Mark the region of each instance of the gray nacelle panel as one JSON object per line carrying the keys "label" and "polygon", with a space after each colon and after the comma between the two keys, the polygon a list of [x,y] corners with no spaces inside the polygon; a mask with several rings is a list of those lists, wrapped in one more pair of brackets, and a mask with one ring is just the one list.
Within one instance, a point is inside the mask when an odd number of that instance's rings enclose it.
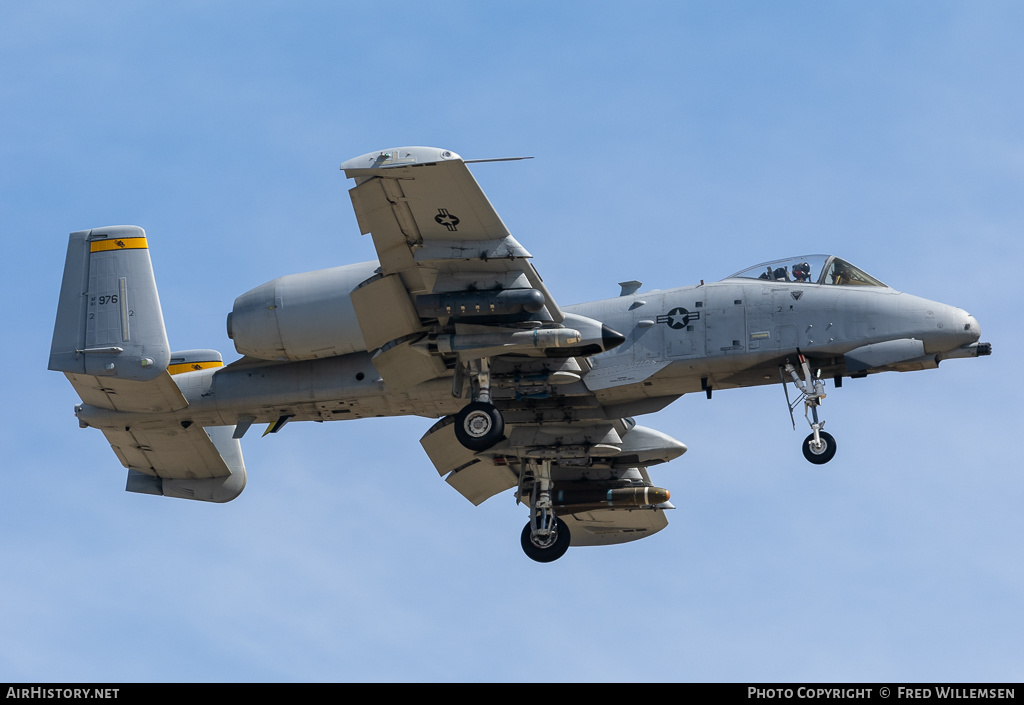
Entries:
{"label": "gray nacelle panel", "polygon": [[228,319],[228,333],[238,353],[262,359],[295,361],[329,357],[364,351],[366,346],[349,294],[361,283],[372,276],[379,265],[375,261],[280,277],[253,289],[237,298]]}

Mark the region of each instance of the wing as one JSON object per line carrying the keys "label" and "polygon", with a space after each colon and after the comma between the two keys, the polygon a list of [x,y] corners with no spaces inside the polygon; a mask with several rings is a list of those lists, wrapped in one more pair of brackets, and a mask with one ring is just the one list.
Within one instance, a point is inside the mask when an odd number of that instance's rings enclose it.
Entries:
{"label": "wing", "polygon": [[[554,513],[570,528],[574,546],[617,543],[647,536],[665,526],[668,492],[653,487],[645,467],[680,455],[686,447],[673,439],[608,412],[583,381],[593,367],[589,357],[619,345],[626,338],[597,320],[559,308],[530,262],[531,254],[512,236],[457,153],[434,148],[411,147],[367,154],[344,163],[341,169],[358,184],[349,192],[362,233],[371,235],[381,264],[378,273],[351,294],[363,337],[388,388],[401,392],[429,379],[453,376],[452,396],[473,399],[458,414],[441,419],[420,441],[440,474],[474,505],[514,486],[521,502],[539,507],[534,486],[553,488]],[[486,439],[473,438],[469,413],[476,414]]]}
{"label": "wing", "polygon": [[462,160],[450,151],[421,146],[364,155],[344,163],[342,169],[359,184],[349,192],[362,234],[371,234],[381,265],[377,276],[352,293],[352,301],[366,342],[378,371],[390,388],[400,390],[448,373],[448,366],[434,341],[423,339],[438,328],[431,322],[447,323],[453,312],[468,312],[476,324],[506,323],[527,311],[535,322],[558,324],[565,318],[529,261],[531,255],[512,237]]}

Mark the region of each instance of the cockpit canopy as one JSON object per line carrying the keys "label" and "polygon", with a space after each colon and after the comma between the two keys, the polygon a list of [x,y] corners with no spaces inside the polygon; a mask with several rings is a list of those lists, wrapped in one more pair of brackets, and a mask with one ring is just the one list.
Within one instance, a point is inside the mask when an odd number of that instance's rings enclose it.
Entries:
{"label": "cockpit canopy", "polygon": [[760,264],[734,274],[727,278],[747,278],[771,281],[839,285],[850,285],[886,287],[883,283],[839,257],[827,255],[807,255],[798,257],[777,260]]}

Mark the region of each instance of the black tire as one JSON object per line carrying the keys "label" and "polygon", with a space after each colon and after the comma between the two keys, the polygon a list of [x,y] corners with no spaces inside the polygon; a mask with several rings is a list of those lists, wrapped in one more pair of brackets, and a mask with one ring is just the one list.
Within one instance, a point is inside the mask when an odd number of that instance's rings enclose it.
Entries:
{"label": "black tire", "polygon": [[819,436],[824,445],[822,449],[816,452],[812,449],[813,433],[806,438],[803,443],[803,453],[805,458],[810,462],[814,464],[821,465],[830,461],[836,455],[836,440],[828,433],[821,431]]}
{"label": "black tire", "polygon": [[471,402],[455,415],[455,433],[458,440],[465,448],[478,452],[489,449],[503,438],[504,425],[503,418],[497,408],[487,402]]}
{"label": "black tire", "polygon": [[561,520],[554,518],[556,537],[554,543],[547,548],[542,548],[535,545],[531,539],[531,525],[528,521],[521,535],[522,548],[528,557],[535,561],[543,563],[555,561],[564,555],[568,549],[571,541],[571,536],[568,526]]}

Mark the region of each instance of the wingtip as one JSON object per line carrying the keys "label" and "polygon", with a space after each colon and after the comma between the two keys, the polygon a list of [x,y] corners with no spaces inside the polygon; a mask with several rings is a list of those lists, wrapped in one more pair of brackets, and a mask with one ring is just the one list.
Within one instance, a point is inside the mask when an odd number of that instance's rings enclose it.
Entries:
{"label": "wingtip", "polygon": [[462,160],[461,156],[450,150],[440,148],[417,146],[411,146],[370,152],[348,160],[341,164],[340,170],[383,168],[446,161]]}

